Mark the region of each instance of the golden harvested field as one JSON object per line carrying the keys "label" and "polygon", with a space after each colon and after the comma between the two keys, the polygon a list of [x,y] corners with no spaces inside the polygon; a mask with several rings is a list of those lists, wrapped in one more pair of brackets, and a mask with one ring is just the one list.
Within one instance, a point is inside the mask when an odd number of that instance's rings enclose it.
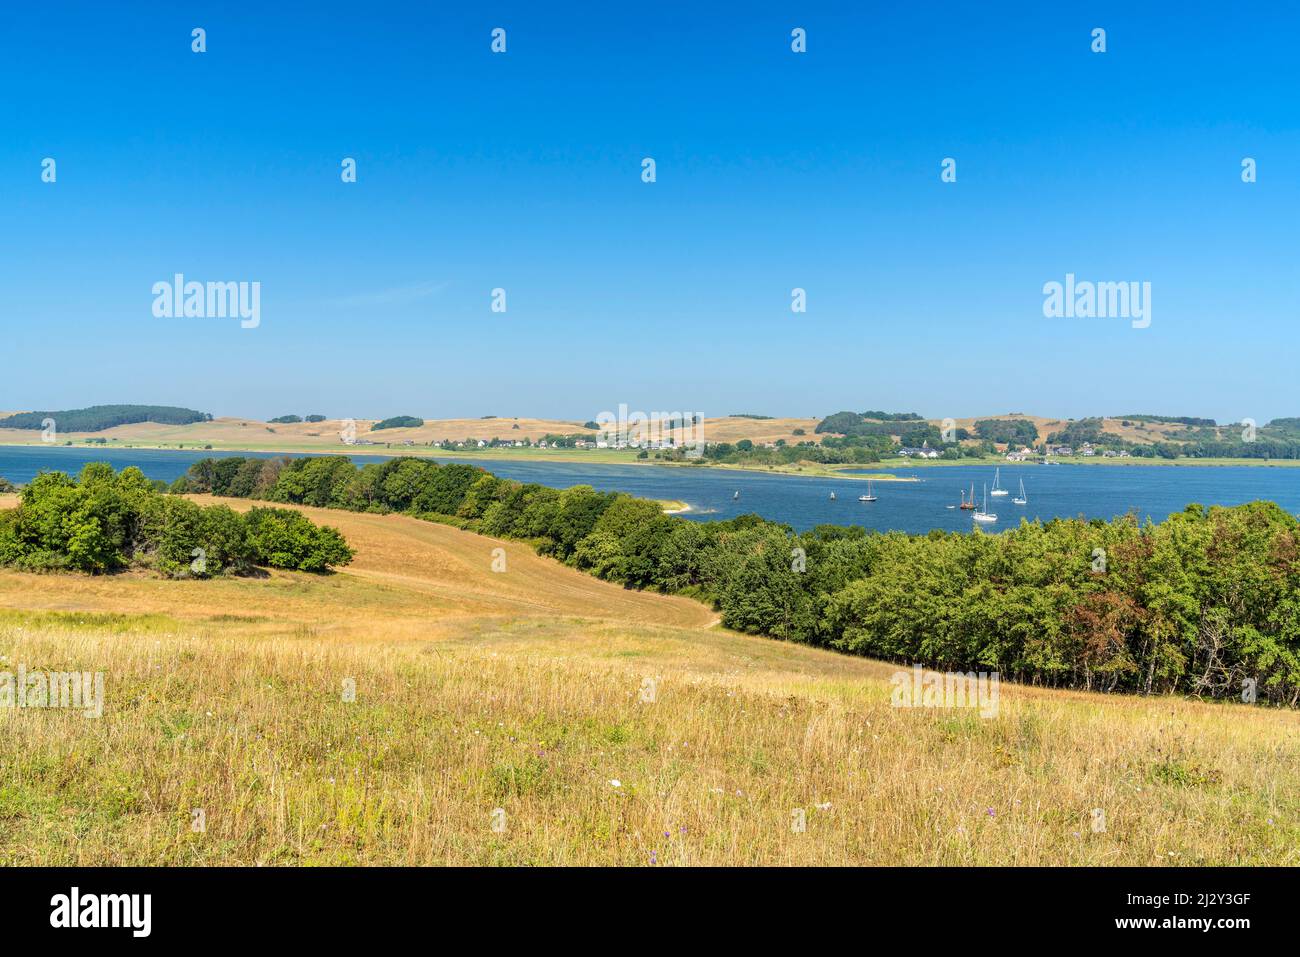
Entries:
{"label": "golden harvested field", "polygon": [[[708,608],[683,599],[629,592],[532,555],[526,548],[407,518],[304,509],[313,519],[339,527],[359,551],[354,565],[330,577],[278,571],[259,579],[171,582],[134,574],[97,578],[0,572],[0,669],[104,671],[107,703],[99,720],[65,710],[0,708],[0,854],[4,863],[33,864],[1105,864],[1295,864],[1300,853],[1300,722],[1295,714],[1240,706],[1002,687],[999,713],[890,707],[891,666],[724,631]],[[493,548],[505,549],[506,571],[492,572]],[[192,810],[202,808],[206,829],[191,830]],[[1093,831],[1093,808],[1105,811],[1105,830]],[[794,811],[804,812],[806,831],[791,830]],[[355,682],[355,702],[342,700],[346,680]]]}
{"label": "golden harvested field", "polygon": [[[190,447],[209,445],[221,449],[364,451],[344,444],[340,436],[346,420],[332,419],[317,423],[289,423],[273,424],[249,418],[223,417],[212,421],[181,426],[147,423],[120,426],[93,433],[58,432],[58,440],[81,445],[86,438],[103,438],[110,444],[154,447],[183,445]],[[484,439],[539,440],[550,434],[588,434],[594,438],[597,432],[584,428],[583,422],[517,417],[427,420],[422,427],[369,430],[379,420],[355,419],[355,436],[375,443],[399,445],[409,441],[418,446],[445,440]],[[704,419],[704,436],[708,441],[733,442],[746,437],[758,443],[784,438],[791,443],[804,440],[818,441],[820,437],[813,433],[819,419],[786,418],[766,420],[727,417]],[[0,428],[0,444],[41,444],[40,431]],[[803,427],[807,435],[795,436],[792,430]]]}
{"label": "golden harvested field", "polygon": [[[1102,431],[1133,442],[1144,443],[1167,441],[1177,441],[1176,434],[1186,431],[1187,427],[1177,423],[1147,422],[1106,417],[1103,421]],[[1240,430],[1228,427],[1217,430],[1222,436]],[[1126,420],[1129,424],[1125,425]]]}
{"label": "golden harvested field", "polygon": [[[749,439],[757,444],[773,442],[783,438],[790,444],[806,441],[820,442],[822,437],[814,431],[821,418],[786,417],[769,419],[753,419],[741,417],[724,417],[720,418],[705,418],[703,424],[703,436],[707,442],[726,442],[733,443],[742,439]],[[804,429],[805,435],[794,435],[794,429]]]}
{"label": "golden harvested field", "polygon": [[[78,445],[86,438],[103,438],[117,444],[150,446],[183,444],[190,446],[209,444],[219,448],[296,448],[307,447],[343,451],[347,450],[340,436],[346,420],[332,419],[317,423],[290,423],[272,424],[249,418],[223,417],[208,422],[179,426],[145,422],[120,426],[93,433],[59,433],[59,441],[70,439]],[[421,444],[445,439],[492,438],[539,439],[549,433],[584,433],[582,423],[524,418],[429,420],[420,428],[386,429],[371,434],[370,429],[377,420],[355,419],[355,436],[381,443],[399,443],[409,439]],[[29,444],[40,442],[40,433],[32,430],[0,429],[0,443]]]}

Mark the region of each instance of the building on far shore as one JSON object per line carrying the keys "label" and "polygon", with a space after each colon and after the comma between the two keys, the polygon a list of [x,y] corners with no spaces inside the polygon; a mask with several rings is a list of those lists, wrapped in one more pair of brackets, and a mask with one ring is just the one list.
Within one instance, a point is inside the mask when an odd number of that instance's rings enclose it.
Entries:
{"label": "building on far shore", "polygon": [[940,457],[940,451],[930,448],[927,440],[921,448],[911,447],[903,447],[898,450],[898,455],[904,457],[913,457],[929,459],[936,459]]}

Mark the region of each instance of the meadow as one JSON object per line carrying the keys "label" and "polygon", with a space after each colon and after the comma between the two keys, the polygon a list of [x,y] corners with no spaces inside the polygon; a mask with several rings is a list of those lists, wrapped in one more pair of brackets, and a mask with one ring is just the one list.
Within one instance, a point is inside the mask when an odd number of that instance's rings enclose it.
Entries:
{"label": "meadow", "polygon": [[[599,864],[606,865],[803,864],[1295,864],[1300,853],[1300,720],[1294,712],[1238,704],[1002,686],[998,713],[891,707],[891,665],[721,629],[712,610],[688,599],[627,590],[536,555],[525,546],[407,517],[301,508],[313,520],[339,527],[357,553],[351,565],[330,576],[272,569],[266,577],[171,581],[136,572],[102,576],[0,572],[0,668],[105,671],[107,701],[102,719],[62,710],[0,708],[0,857],[10,864]],[[253,503],[222,499],[239,511]]]}

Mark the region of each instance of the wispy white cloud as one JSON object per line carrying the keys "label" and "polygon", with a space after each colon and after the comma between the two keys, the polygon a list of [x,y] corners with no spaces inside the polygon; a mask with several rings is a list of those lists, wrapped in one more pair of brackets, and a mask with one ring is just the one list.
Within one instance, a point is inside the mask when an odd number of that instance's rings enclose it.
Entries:
{"label": "wispy white cloud", "polygon": [[378,291],[328,299],[324,301],[324,305],[351,308],[402,305],[437,295],[451,284],[446,280],[429,280]]}

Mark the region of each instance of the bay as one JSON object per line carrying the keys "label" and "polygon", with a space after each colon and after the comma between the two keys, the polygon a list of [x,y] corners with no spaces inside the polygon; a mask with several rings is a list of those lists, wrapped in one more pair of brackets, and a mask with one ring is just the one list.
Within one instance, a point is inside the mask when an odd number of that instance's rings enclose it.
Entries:
{"label": "bay", "polygon": [[[921,534],[933,529],[969,531],[973,524],[969,513],[954,508],[974,481],[978,502],[984,485],[993,483],[993,468],[989,465],[905,468],[884,462],[878,469],[916,482],[874,482],[875,503],[860,503],[867,484],[861,480],[675,466],[600,464],[530,460],[439,458],[442,462],[469,462],[507,478],[561,488],[584,483],[603,491],[622,491],[641,497],[685,502],[691,507],[684,517],[698,520],[725,519],[752,512],[803,530],[819,524],[851,525]],[[1292,513],[1300,512],[1300,468],[1248,466],[1002,465],[1001,482],[1013,495],[988,498],[989,507],[1000,519],[982,530],[995,531],[1016,525],[1021,518],[1049,520],[1054,517],[1110,518],[1128,513],[1159,521],[1191,503],[1233,505],[1257,499],[1273,500]],[[274,458],[282,454],[146,449],[0,446],[0,476],[24,484],[43,469],[75,473],[87,462],[106,461],[117,470],[135,464],[150,478],[171,482],[201,458],[239,455]],[[1010,502],[1023,478],[1030,503],[1020,507]],[[352,455],[355,463],[384,462],[388,456]]]}

